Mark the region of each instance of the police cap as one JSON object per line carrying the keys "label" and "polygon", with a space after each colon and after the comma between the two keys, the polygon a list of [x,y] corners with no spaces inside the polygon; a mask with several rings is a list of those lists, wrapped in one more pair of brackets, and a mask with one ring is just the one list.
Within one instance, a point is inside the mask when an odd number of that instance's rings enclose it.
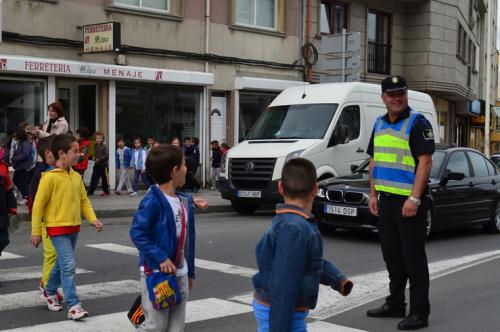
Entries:
{"label": "police cap", "polygon": [[381,83],[382,91],[382,93],[387,92],[393,92],[397,91],[406,90],[407,88],[407,84],[405,78],[404,78],[400,76],[389,76],[384,79]]}

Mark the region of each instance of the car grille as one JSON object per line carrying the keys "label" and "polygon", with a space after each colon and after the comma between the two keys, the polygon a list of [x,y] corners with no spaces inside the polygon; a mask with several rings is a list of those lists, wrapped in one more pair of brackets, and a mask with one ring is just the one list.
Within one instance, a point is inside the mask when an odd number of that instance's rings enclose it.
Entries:
{"label": "car grille", "polygon": [[269,184],[272,179],[276,159],[245,159],[241,158],[235,159],[231,158],[229,162],[229,177],[235,187],[239,189],[265,189]]}
{"label": "car grille", "polygon": [[363,202],[364,198],[364,194],[359,192],[350,192],[348,191],[344,193],[344,201],[345,203],[356,204],[360,204]]}
{"label": "car grille", "polygon": [[329,201],[336,202],[342,202],[343,198],[343,192],[340,190],[327,190],[326,196]]}

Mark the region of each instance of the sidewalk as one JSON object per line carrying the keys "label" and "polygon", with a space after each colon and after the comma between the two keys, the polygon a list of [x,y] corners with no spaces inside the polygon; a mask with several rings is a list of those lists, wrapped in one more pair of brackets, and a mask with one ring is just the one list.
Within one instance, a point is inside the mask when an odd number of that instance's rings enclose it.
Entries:
{"label": "sidewalk", "polygon": [[[98,189],[93,196],[89,196],[98,218],[123,218],[132,217],[145,193],[145,191],[140,191],[137,197],[130,197],[126,194],[122,195],[117,195],[113,193],[109,196],[105,197],[101,197],[98,195],[102,192]],[[233,211],[229,201],[222,199],[220,193],[216,190],[205,189],[200,192],[195,194],[191,193],[194,197],[199,197],[207,199],[209,203],[209,206],[207,210],[197,209],[196,213],[228,212]],[[30,221],[27,206],[23,205],[24,206],[18,206],[18,219],[21,221]]]}

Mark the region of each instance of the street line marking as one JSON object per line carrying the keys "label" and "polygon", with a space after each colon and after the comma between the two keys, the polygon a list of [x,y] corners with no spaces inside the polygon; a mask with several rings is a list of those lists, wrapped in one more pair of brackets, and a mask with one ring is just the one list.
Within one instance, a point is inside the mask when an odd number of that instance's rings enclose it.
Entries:
{"label": "street line marking", "polygon": [[0,260],[14,259],[23,258],[25,257],[23,256],[7,252],[6,253],[5,251],[1,253]]}
{"label": "street line marking", "polygon": [[[81,300],[102,298],[126,294],[136,294],[140,292],[140,285],[139,281],[133,280],[122,280],[118,281],[99,283],[77,286],[77,294]],[[45,301],[40,298],[40,291],[33,291],[13,293],[0,295],[0,311],[45,305],[46,305]]]}
{"label": "street line marking", "polygon": [[[7,330],[2,330],[2,332],[19,332],[26,331],[49,332],[58,332],[62,331],[69,332],[93,332],[97,331],[116,332],[133,332],[135,329],[128,320],[126,316],[127,312],[120,312],[106,315],[92,316],[92,312],[90,312],[90,317],[81,322],[64,321],[35,325]],[[220,299],[214,298],[209,298],[200,300],[190,301],[187,304],[187,314],[186,323],[191,323],[242,314],[252,312],[252,307],[234,303]]]}
{"label": "street line marking", "polygon": [[[195,259],[195,267],[215,271],[228,274],[236,275],[249,278],[253,276],[257,271],[257,270],[250,268],[233,265],[224,263],[201,259]],[[85,245],[86,246],[97,249],[123,254],[127,254],[131,255],[138,256],[138,252],[136,248],[129,246],[112,243],[104,243],[100,244]]]}
{"label": "street line marking", "polygon": [[[337,292],[326,286],[320,285],[317,304],[316,308],[311,311],[310,317],[319,320],[324,320],[382,298],[388,295],[388,271],[382,271],[350,277],[354,284],[353,292],[347,297],[343,297]],[[487,252],[429,263],[430,280],[435,279],[500,258],[500,250]],[[231,298],[229,300],[250,305],[253,300],[253,293],[245,293]]]}
{"label": "street line marking", "polygon": [[316,321],[308,324],[307,330],[310,332],[333,332],[331,331],[340,332],[367,332],[367,331],[348,327],[329,323],[321,321]]}
{"label": "street line marking", "polygon": [[[40,279],[42,276],[41,266],[36,266],[34,267],[25,267],[5,269],[0,269],[0,282],[4,282],[24,280],[33,279]],[[93,271],[88,270],[80,268],[76,268],[75,273],[77,274],[92,273]]]}

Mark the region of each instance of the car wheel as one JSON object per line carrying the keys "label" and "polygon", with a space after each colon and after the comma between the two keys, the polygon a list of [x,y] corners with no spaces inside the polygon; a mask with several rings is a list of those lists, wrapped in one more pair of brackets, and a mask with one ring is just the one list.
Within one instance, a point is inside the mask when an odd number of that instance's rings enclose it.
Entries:
{"label": "car wheel", "polygon": [[492,217],[491,221],[488,224],[484,225],[484,230],[489,233],[496,234],[500,233],[500,202],[499,200],[496,204],[495,210]]}
{"label": "car wheel", "polygon": [[428,211],[427,210],[426,223],[426,235],[427,239],[429,238],[432,230],[432,212],[430,207]]}
{"label": "car wheel", "polygon": [[231,201],[231,205],[232,207],[238,214],[243,215],[253,215],[256,210],[257,210],[258,206],[258,204],[254,204],[242,203],[234,201]]}

